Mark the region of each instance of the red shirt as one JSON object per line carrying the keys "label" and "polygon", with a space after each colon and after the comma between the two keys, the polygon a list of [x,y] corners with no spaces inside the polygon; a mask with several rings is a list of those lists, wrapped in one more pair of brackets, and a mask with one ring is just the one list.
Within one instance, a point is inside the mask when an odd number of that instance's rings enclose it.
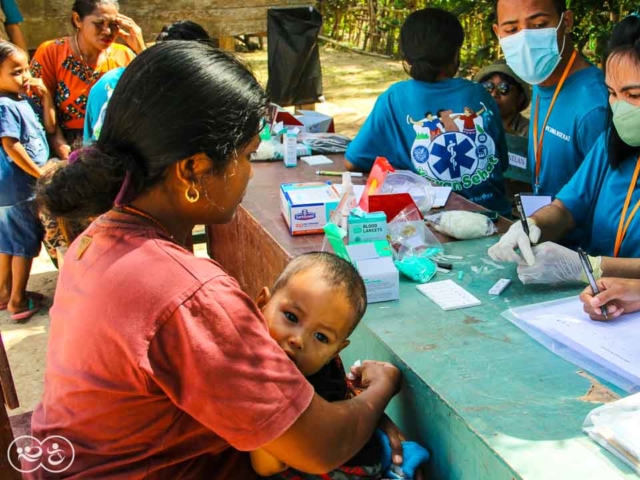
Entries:
{"label": "red shirt", "polygon": [[[264,318],[251,300],[216,262],[195,257],[154,229],[125,214],[110,212],[98,220],[70,246],[58,283],[51,315],[44,397],[32,416],[33,435],[41,440],[56,434],[67,438],[75,448],[75,460],[65,475],[76,474],[84,478],[251,478],[232,470],[227,477],[222,472],[238,467],[227,458],[239,456],[227,450],[230,445],[243,452],[260,448],[286,431],[309,405],[315,391],[268,333]],[[83,252],[84,237],[92,240]]]}

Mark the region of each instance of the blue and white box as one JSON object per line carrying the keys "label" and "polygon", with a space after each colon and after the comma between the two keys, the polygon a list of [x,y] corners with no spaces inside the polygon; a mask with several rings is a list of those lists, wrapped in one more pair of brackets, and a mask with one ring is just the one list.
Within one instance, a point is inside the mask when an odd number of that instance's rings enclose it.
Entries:
{"label": "blue and white box", "polygon": [[331,182],[314,182],[310,183],[288,183],[280,185],[281,211],[292,235],[298,235],[324,233],[323,228],[329,221],[333,213],[337,208],[340,201],[340,194]]}

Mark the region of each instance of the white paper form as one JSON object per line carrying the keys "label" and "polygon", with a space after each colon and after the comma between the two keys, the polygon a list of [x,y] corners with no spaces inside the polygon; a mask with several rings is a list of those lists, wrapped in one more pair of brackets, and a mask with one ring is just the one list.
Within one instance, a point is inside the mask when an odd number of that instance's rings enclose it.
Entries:
{"label": "white paper form", "polygon": [[441,208],[445,206],[452,191],[452,187],[432,187],[435,193],[435,197],[433,205],[433,208]]}
{"label": "white paper form", "polygon": [[548,205],[552,202],[552,197],[547,195],[529,195],[521,194],[520,196],[525,215],[526,217],[530,217],[532,215],[537,211],[542,208]]}
{"label": "white paper form", "polygon": [[640,313],[629,314],[608,322],[592,321],[583,310],[583,305],[576,296],[566,299],[522,307],[503,312],[504,316],[516,324],[549,349],[570,361],[601,376],[627,391],[637,391],[640,387]]}

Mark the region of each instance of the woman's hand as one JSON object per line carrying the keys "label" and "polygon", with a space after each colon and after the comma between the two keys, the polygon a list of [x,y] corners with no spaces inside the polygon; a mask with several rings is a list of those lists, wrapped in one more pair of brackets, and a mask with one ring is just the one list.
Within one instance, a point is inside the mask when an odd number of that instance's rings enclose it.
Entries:
{"label": "woman's hand", "polygon": [[[587,279],[584,273],[578,253],[565,247],[552,242],[546,242],[532,248],[535,256],[535,262],[531,267],[523,262],[517,267],[518,276],[523,284],[550,284],[575,283],[586,283]],[[596,279],[602,276],[601,261],[601,257],[589,257],[593,268],[593,274]]]}
{"label": "woman's hand", "polygon": [[366,360],[359,366],[352,366],[350,369],[351,373],[355,378],[355,387],[366,389],[376,386],[382,386],[394,396],[400,390],[400,386],[402,375],[398,368],[389,363],[376,361]]}
{"label": "woman's hand", "polygon": [[[523,261],[530,266],[534,265],[536,261],[532,248],[540,239],[541,235],[541,231],[532,218],[527,218],[527,222],[529,230],[529,235],[525,232],[521,221],[516,221],[500,239],[496,244],[489,248],[488,254],[493,260],[501,262],[512,262],[519,263]],[[519,254],[515,251],[519,249]]]}
{"label": "woman's hand", "polygon": [[146,47],[141,29],[131,18],[121,14],[118,14],[117,21],[120,27],[119,35],[122,36],[128,46],[137,54],[143,51]]}
{"label": "woman's hand", "polygon": [[625,313],[632,313],[640,310],[640,280],[636,279],[602,278],[596,282],[600,293],[594,296],[591,287],[587,287],[579,297],[584,304],[584,311],[594,320],[605,321],[601,311],[601,306],[606,306],[607,314],[609,320],[616,318]]}

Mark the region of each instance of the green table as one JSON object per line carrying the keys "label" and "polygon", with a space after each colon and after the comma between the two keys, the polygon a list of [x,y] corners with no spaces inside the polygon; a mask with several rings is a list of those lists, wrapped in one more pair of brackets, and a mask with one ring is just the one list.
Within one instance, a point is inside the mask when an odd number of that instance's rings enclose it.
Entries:
{"label": "green table", "polygon": [[[599,405],[583,399],[594,383],[580,369],[550,352],[504,318],[501,313],[510,308],[579,294],[580,287],[551,288],[521,285],[513,266],[496,267],[486,254],[486,249],[498,239],[493,238],[445,244],[445,254],[465,257],[455,261],[452,274],[439,274],[434,280],[452,279],[484,302],[481,306],[445,312],[417,291],[413,282],[402,281],[399,301],[370,305],[363,321],[354,334],[351,345],[341,354],[348,365],[357,359],[373,358],[390,361],[401,366],[405,376],[405,387],[390,407],[389,413],[410,435],[422,441],[431,451],[430,475],[433,479],[508,480],[515,479],[605,479],[638,478],[628,468],[589,439],[581,431],[582,422],[589,411]],[[500,297],[490,297],[487,291],[499,278],[510,278],[514,281]],[[458,281],[459,271],[465,272],[462,280]]]}

